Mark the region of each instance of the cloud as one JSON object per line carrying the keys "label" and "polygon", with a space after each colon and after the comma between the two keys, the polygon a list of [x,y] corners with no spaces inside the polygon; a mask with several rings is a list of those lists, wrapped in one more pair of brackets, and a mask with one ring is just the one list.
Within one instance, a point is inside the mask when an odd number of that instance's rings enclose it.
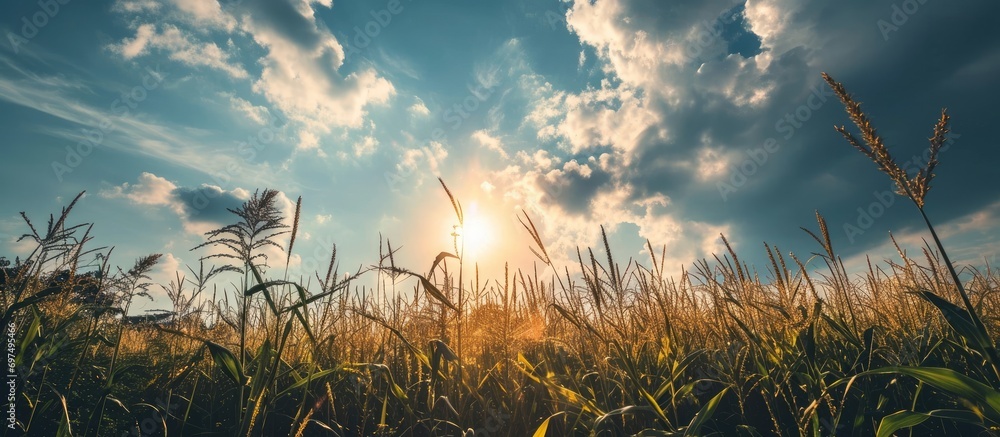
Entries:
{"label": "cloud", "polygon": [[308,127],[326,132],[331,126],[356,128],[362,126],[369,104],[385,104],[395,92],[393,85],[370,68],[343,74],[339,71],[345,59],[344,48],[327,29],[318,25],[311,6],[305,2],[252,0],[244,2],[237,10],[242,28],[267,53],[258,61],[263,69],[253,85],[254,91],[263,95],[292,119],[302,122]]}
{"label": "cloud", "polygon": [[192,36],[174,25],[166,24],[158,27],[154,24],[143,24],[138,26],[134,37],[110,46],[111,50],[120,54],[127,60],[147,54],[151,50],[162,50],[168,53],[168,58],[193,67],[206,67],[223,72],[231,77],[240,79],[249,77],[247,71],[233,61],[230,55],[214,43],[195,41]]}
{"label": "cloud", "polygon": [[[172,182],[164,178],[159,177],[151,173],[144,172],[140,176],[138,182],[134,184],[126,183],[120,186],[115,186],[105,190],[101,191],[100,196],[107,198],[125,198],[138,205],[165,206],[171,205],[175,198],[174,194],[178,187]],[[180,209],[175,210],[180,212]]]}
{"label": "cloud", "polygon": [[369,135],[364,137],[359,141],[355,143],[354,148],[354,155],[358,158],[373,155],[379,143],[379,141],[373,136]]}
{"label": "cloud", "polygon": [[[994,229],[1000,221],[1000,200],[994,198],[992,202],[970,212],[941,223],[935,223],[935,228],[956,268],[961,271],[962,266],[972,266],[983,267],[986,261],[994,268],[1000,256],[997,249],[1000,239]],[[914,227],[906,227],[891,233],[895,243],[886,238],[863,252],[846,258],[844,262],[849,271],[867,271],[869,259],[874,263],[884,260],[892,260],[900,262],[896,243],[908,257],[923,261],[928,244],[936,255],[937,249],[927,228],[921,223],[916,223]],[[841,234],[845,230],[831,223],[831,232]],[[895,202],[909,202],[899,196]],[[867,230],[863,230],[864,236],[868,237]]]}
{"label": "cloud", "polygon": [[[201,236],[208,232],[239,220],[230,210],[237,210],[250,198],[251,192],[241,188],[226,190],[217,186],[206,184],[196,187],[184,187],[154,174],[145,172],[140,175],[137,183],[127,183],[102,190],[99,195],[108,199],[125,199],[136,205],[166,207],[180,219],[185,230],[191,234]],[[294,203],[283,193],[279,193],[276,204],[289,226],[294,213]]]}
{"label": "cloud", "polygon": [[216,1],[186,0],[172,0],[178,9],[187,14],[193,19],[194,24],[199,25],[207,25],[231,31],[236,27],[236,20],[231,16],[225,13],[222,9],[221,3]]}
{"label": "cloud", "polygon": [[[576,248],[601,247],[599,225],[604,225],[611,234],[619,232],[624,224],[634,224],[637,228],[638,237],[649,240],[654,246],[665,245],[669,248],[666,264],[671,272],[679,273],[682,265],[719,250],[719,234],[732,231],[728,225],[717,225],[676,217],[668,212],[673,203],[663,195],[636,200],[629,186],[606,183],[596,190],[579,197],[585,205],[576,210],[566,209],[567,201],[563,196],[572,195],[564,190],[569,186],[559,184],[566,175],[560,172],[551,186],[541,181],[550,177],[534,169],[528,170],[515,165],[492,175],[497,191],[502,187],[505,201],[526,211],[538,227],[548,251],[558,266],[575,264]],[[580,171],[583,166],[577,163],[566,165],[574,172]]]}
{"label": "cloud", "polygon": [[265,107],[261,106],[257,106],[246,100],[229,93],[228,97],[232,109],[243,116],[251,120],[259,125],[265,125],[268,121],[270,114],[269,110]]}
{"label": "cloud", "polygon": [[505,159],[508,158],[508,153],[504,150],[503,145],[499,138],[492,136],[485,130],[478,130],[472,133],[472,139],[478,142],[487,149],[495,152]]}
{"label": "cloud", "polygon": [[576,93],[570,93],[555,91],[537,101],[537,105],[529,116],[529,120],[535,121],[538,132],[537,136],[541,141],[560,140],[571,154],[577,154],[603,146],[610,146],[621,150],[624,156],[629,157],[642,138],[640,134],[656,126],[660,118],[648,108],[636,89],[621,86],[615,87],[609,81],[603,80],[600,89],[591,89]]}
{"label": "cloud", "polygon": [[[47,124],[42,132],[68,144],[88,145],[94,149],[104,148],[125,154],[153,158],[179,167],[191,169],[211,175],[216,175],[233,166],[246,167],[246,163],[233,153],[220,153],[198,146],[205,143],[208,132],[199,128],[167,122],[149,114],[157,109],[150,105],[154,95],[165,93],[172,84],[173,75],[154,64],[131,72],[125,87],[105,88],[103,84],[67,78],[64,74],[46,74],[25,68],[0,53],[0,64],[4,73],[0,75],[0,99],[70,123]],[[123,89],[139,87],[145,87],[147,99],[132,102],[131,107],[123,104],[120,96]],[[59,59],[47,59],[60,68],[72,69],[76,67]],[[268,174],[262,173],[254,177],[270,183]],[[64,170],[54,172],[58,178],[71,173]],[[94,95],[103,96],[106,100],[94,100]],[[65,166],[68,161],[54,161]]]}
{"label": "cloud", "polygon": [[158,272],[153,275],[162,278],[155,283],[164,284],[168,284],[172,281],[176,281],[175,273],[183,271],[182,267],[183,260],[175,256],[173,253],[168,252],[164,253],[158,264]]}
{"label": "cloud", "polygon": [[[419,167],[426,166],[427,172],[419,172],[419,174],[428,173],[432,175],[440,175],[440,167],[449,154],[447,150],[442,143],[435,141],[430,141],[428,146],[420,149],[406,149],[403,153],[402,160],[396,165],[398,173],[407,175],[414,174]],[[420,185],[422,178],[415,184]]]}
{"label": "cloud", "polygon": [[[803,73],[800,53],[783,54],[782,62],[772,62],[776,55],[768,45],[760,44],[739,4],[727,0],[687,4],[629,1],[599,2],[575,1],[567,14],[566,26],[579,40],[585,51],[593,51],[600,79],[579,89],[561,88],[522,63],[512,62],[520,91],[528,100],[523,124],[547,149],[512,151],[515,163],[493,173],[489,180],[507,200],[537,215],[562,253],[598,243],[596,231],[601,224],[613,228],[628,223],[636,225],[638,237],[670,247],[675,253],[668,262],[685,263],[718,251],[719,234],[737,230],[728,218],[703,214],[710,202],[687,202],[688,197],[709,190],[717,180],[728,175],[747,139],[767,130],[774,119],[760,115],[773,110],[779,75]],[[800,94],[811,82],[790,81],[780,95]],[[495,144],[482,131],[472,137],[489,149]]]}
{"label": "cloud", "polygon": [[[337,128],[354,129],[363,127],[370,105],[385,105],[395,93],[394,85],[370,67],[356,68],[348,72],[342,72],[345,56],[343,46],[315,16],[314,6],[331,7],[333,2],[315,2],[295,0],[249,0],[233,2],[225,10],[215,1],[172,0],[170,8],[154,8],[134,2],[119,2],[115,10],[128,16],[135,24],[135,35],[110,46],[113,51],[130,60],[162,51],[168,54],[168,58],[191,67],[205,67],[222,72],[233,79],[250,79],[252,91],[266,99],[270,105],[308,134],[300,135],[299,150],[321,150],[315,146],[319,138]],[[263,110],[241,99],[231,101],[234,110],[259,123],[264,117]],[[247,56],[254,51],[240,50],[241,42],[248,42],[262,48],[257,57]],[[236,59],[260,66],[259,72],[248,72]],[[225,40],[229,43],[223,48],[211,40]]]}
{"label": "cloud", "polygon": [[430,114],[429,110],[422,100],[416,97],[416,102],[408,108],[408,111],[414,116],[426,117]]}
{"label": "cloud", "polygon": [[306,130],[301,130],[299,133],[299,140],[296,145],[296,149],[302,151],[315,150],[322,155],[323,151],[319,148],[319,137],[314,132]]}
{"label": "cloud", "polygon": [[161,7],[161,3],[154,0],[120,0],[115,3],[112,10],[117,12],[136,13],[153,11],[157,11]]}

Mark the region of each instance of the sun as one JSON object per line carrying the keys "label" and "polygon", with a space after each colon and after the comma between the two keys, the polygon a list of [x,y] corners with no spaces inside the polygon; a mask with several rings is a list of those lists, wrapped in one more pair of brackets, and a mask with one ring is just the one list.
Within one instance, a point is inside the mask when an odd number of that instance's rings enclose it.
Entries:
{"label": "sun", "polygon": [[476,202],[472,202],[465,213],[463,226],[456,229],[458,236],[459,249],[464,251],[464,256],[471,259],[475,259],[484,257],[495,243],[497,231],[497,228],[487,215],[481,214]]}

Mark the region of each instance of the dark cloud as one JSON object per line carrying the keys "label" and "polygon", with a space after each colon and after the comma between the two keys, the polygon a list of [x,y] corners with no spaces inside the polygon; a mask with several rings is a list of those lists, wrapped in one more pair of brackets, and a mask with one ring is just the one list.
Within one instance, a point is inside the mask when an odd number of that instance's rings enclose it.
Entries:
{"label": "dark cloud", "polygon": [[[898,161],[920,161],[941,106],[950,108],[953,131],[961,136],[943,154],[928,204],[936,221],[943,222],[975,212],[998,200],[997,184],[984,182],[1000,154],[991,131],[1000,83],[990,78],[1000,76],[1000,33],[990,31],[1000,6],[992,3],[959,7],[944,3],[926,2],[900,22],[900,2],[842,5],[820,4],[796,5],[789,14],[783,4],[775,4],[779,17],[759,29],[772,32],[771,48],[760,44],[768,39],[752,33],[742,14],[745,5],[701,4],[685,6],[672,2],[630,1],[623,4],[629,29],[644,31],[652,41],[676,40],[675,29],[690,29],[694,20],[710,23],[730,14],[736,18],[723,25],[720,39],[728,54],[771,57],[765,70],[743,65],[707,44],[704,51],[715,57],[699,56],[693,66],[660,65],[642,84],[646,104],[662,122],[645,130],[628,160],[631,164],[606,177],[572,181],[561,193],[560,203],[566,210],[584,214],[594,194],[611,187],[630,187],[632,203],[664,194],[672,201],[667,216],[706,224],[731,226],[737,240],[771,242],[810,248],[813,243],[798,227],[816,228],[814,212],[819,210],[827,219],[835,245],[848,257],[883,243],[889,230],[919,229],[919,217],[907,199],[887,194],[893,189],[888,179],[832,129],[834,125],[851,125],[838,99],[830,93],[819,74],[826,71],[845,84],[870,114]],[[698,155],[705,145],[732,159],[724,172],[707,179],[698,177]],[[741,102],[726,90],[744,91],[749,87],[767,87],[767,99],[757,104]],[[864,234],[853,235],[845,229],[865,223]],[[772,138],[777,150],[763,153],[763,146]],[[720,193],[720,182],[734,187],[733,192]],[[672,95],[661,92],[659,85],[675,87]],[[648,68],[636,62],[630,68]]]}
{"label": "dark cloud", "polygon": [[225,224],[235,221],[237,217],[229,210],[236,210],[245,202],[233,192],[225,191],[213,186],[203,186],[198,188],[178,187],[172,193],[182,206],[188,220],[194,222]]}
{"label": "dark cloud", "polygon": [[590,201],[599,191],[611,188],[609,184],[612,180],[612,176],[596,167],[595,163],[589,163],[585,161],[579,165],[587,165],[590,169],[590,174],[586,177],[576,171],[568,171],[559,176],[557,181],[553,182],[547,181],[545,176],[540,176],[537,181],[538,187],[546,193],[546,200],[552,204],[557,204],[569,213],[576,215],[585,214],[590,208]]}
{"label": "dark cloud", "polygon": [[252,20],[255,25],[263,27],[276,33],[302,47],[315,47],[324,41],[324,35],[320,32],[316,21],[303,15],[290,0],[243,0],[235,3],[233,9],[235,15]]}

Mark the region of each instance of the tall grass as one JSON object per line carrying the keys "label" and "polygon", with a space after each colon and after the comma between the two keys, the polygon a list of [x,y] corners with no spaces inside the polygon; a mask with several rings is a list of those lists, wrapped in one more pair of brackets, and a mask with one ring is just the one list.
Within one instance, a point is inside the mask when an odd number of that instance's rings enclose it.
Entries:
{"label": "tall grass", "polygon": [[[130,302],[149,293],[148,275],[159,255],[142,256],[130,270],[112,269],[112,249],[91,247],[90,226],[67,224],[77,197],[39,233],[26,216],[27,235],[38,247],[27,259],[4,263],[0,286],[4,322],[15,324],[18,421],[4,432],[37,435],[366,435],[536,436],[575,435],[895,435],[975,435],[1000,432],[1000,385],[993,332],[998,328],[1000,274],[988,266],[963,283],[925,213],[925,200],[949,119],[943,112],[931,138],[931,163],[914,176],[899,170],[865,114],[839,83],[824,75],[844,103],[863,140],[838,127],[848,141],[876,163],[915,205],[931,231],[932,242],[915,258],[900,249],[898,258],[869,264],[865,273],[852,277],[834,247],[824,218],[817,212],[817,226],[802,229],[816,241],[822,272],[811,271],[799,257],[766,243],[763,249],[769,263],[758,270],[744,263],[724,235],[725,252],[697,261],[677,279],[666,276],[667,250],[647,242],[648,263],[614,256],[603,226],[601,247],[578,249],[574,266],[555,265],[545,246],[546,239],[526,213],[519,217],[538,260],[532,270],[504,270],[503,277],[483,281],[476,266],[466,266],[460,231],[464,219],[460,200],[440,181],[458,222],[453,246],[442,248],[426,271],[396,265],[396,250],[388,239],[380,243],[380,259],[369,268],[341,277],[336,245],[327,270],[295,282],[287,277],[303,205],[300,197],[294,217],[282,217],[273,190],[259,191],[233,213],[233,223],[207,234],[200,263],[162,287],[174,307],[168,312],[139,318],[128,315]],[[266,256],[284,250],[285,272]]]}

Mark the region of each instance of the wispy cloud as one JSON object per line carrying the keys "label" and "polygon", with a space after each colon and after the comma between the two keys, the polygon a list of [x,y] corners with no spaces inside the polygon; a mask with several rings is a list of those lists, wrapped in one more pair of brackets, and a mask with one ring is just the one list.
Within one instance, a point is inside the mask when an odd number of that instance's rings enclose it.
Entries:
{"label": "wispy cloud", "polygon": [[153,50],[162,50],[166,52],[169,59],[194,67],[206,67],[223,72],[233,78],[241,79],[249,77],[247,71],[233,61],[231,56],[213,42],[201,42],[194,40],[193,36],[175,26],[167,24],[160,26],[153,24],[141,24],[136,30],[135,36],[120,43],[111,45],[110,49],[122,55],[124,59],[129,60],[146,54]]}

